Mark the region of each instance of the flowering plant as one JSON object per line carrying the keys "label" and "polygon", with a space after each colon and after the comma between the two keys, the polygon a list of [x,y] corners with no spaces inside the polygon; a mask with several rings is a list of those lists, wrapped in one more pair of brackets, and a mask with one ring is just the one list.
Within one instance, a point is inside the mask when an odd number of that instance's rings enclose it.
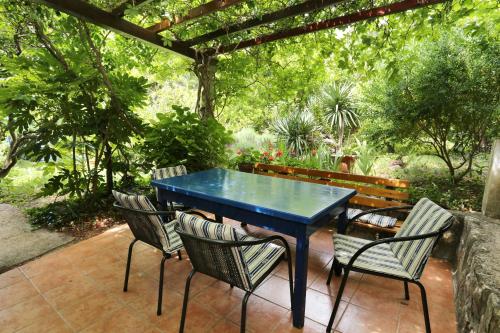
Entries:
{"label": "flowering plant", "polygon": [[238,149],[236,153],[236,156],[231,159],[231,165],[235,167],[242,164],[253,164],[259,161],[260,152],[252,148],[248,148],[250,149]]}
{"label": "flowering plant", "polygon": [[260,160],[262,163],[269,164],[280,159],[284,155],[282,150],[280,149],[274,150],[274,146],[270,143],[267,150],[261,153]]}

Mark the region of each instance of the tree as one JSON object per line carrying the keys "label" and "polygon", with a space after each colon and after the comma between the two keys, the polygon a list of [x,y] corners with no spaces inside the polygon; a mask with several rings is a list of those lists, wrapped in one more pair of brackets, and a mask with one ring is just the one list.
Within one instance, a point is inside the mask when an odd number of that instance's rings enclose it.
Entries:
{"label": "tree", "polygon": [[[34,160],[55,161],[59,167],[60,172],[50,179],[46,187],[47,192],[82,196],[96,193],[104,188],[109,192],[113,186],[113,161],[130,141],[132,136],[141,131],[142,122],[131,110],[143,103],[146,92],[146,79],[121,72],[119,57],[111,57],[107,46],[109,33],[89,26],[85,22],[66,15],[58,15],[44,7],[18,1],[5,1],[2,5],[2,22],[8,33],[0,58],[3,79],[0,85],[0,110],[2,117],[2,133],[10,143],[4,164],[2,176],[6,175],[20,157]],[[105,171],[105,182],[102,181],[101,171]],[[65,156],[70,156],[70,163],[66,162]]]}
{"label": "tree", "polygon": [[415,44],[411,52],[398,63],[398,73],[393,80],[386,80],[384,86],[379,87],[382,93],[376,102],[381,116],[385,116],[388,122],[392,124],[394,133],[400,137],[416,140],[432,148],[436,156],[440,157],[447,165],[452,182],[457,183],[471,170],[474,157],[481,151],[481,147],[488,135],[492,135],[492,130],[498,134],[500,126],[500,46],[497,39],[486,34],[471,36],[458,29],[444,34],[437,39]]}
{"label": "tree", "polygon": [[322,89],[320,94],[315,97],[315,105],[319,108],[322,115],[328,123],[329,129],[336,131],[338,136],[337,149],[339,154],[341,155],[346,129],[352,129],[359,126],[359,118],[357,113],[352,91],[353,87],[352,84],[346,83],[340,83],[334,82],[331,84],[327,85]]}

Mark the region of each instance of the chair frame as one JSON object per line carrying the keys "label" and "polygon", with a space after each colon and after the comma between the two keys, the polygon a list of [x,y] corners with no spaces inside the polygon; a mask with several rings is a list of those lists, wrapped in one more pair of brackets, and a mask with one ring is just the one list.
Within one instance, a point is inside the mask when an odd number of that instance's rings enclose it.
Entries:
{"label": "chair frame", "polygon": [[[162,257],[160,267],[159,283],[158,296],[157,315],[160,316],[162,312],[163,285],[164,269],[164,262],[173,256],[169,253],[165,252],[163,248],[156,245],[161,243],[158,235],[154,232],[156,244],[154,244],[146,239],[142,239],[134,235],[134,238],[129,246],[126,267],[123,291],[128,292],[128,284],[132,255],[134,246],[137,241],[141,241],[161,251],[163,256]],[[148,211],[129,208],[121,206],[117,201],[112,205],[117,209],[124,211],[126,215],[139,214],[146,216],[155,215],[160,217],[167,216],[169,221],[173,221],[175,217],[175,211]],[[190,214],[198,215],[205,219],[207,217],[199,212],[191,211]],[[181,250],[177,250],[178,259],[182,261]]]}
{"label": "chair frame", "polygon": [[326,331],[328,333],[331,331],[335,317],[339,307],[341,298],[346,284],[349,273],[352,271],[374,275],[402,281],[404,282],[405,299],[409,301],[409,294],[408,283],[416,284],[419,287],[421,294],[426,332],[430,333],[431,329],[428,309],[427,298],[425,288],[421,282],[417,279],[410,279],[364,269],[353,267],[356,260],[362,253],[371,248],[380,244],[410,241],[428,238],[437,237],[432,248],[434,248],[444,233],[445,232],[450,229],[453,223],[453,218],[445,224],[439,230],[429,233],[418,235],[399,237],[386,238],[374,241],[366,244],[357,250],[345,267],[334,257],[334,259],[327,284],[330,284],[332,272],[335,271],[336,275],[339,277],[343,268],[344,274],[337,295],[335,303]]}
{"label": "chair frame", "polygon": [[[184,242],[185,238],[199,242],[201,242],[219,246],[223,248],[230,248],[256,245],[278,241],[283,244],[286,253],[284,253],[288,266],[289,283],[290,291],[291,306],[293,311],[293,301],[294,297],[293,290],[293,278],[290,248],[287,241],[283,237],[276,235],[257,240],[243,241],[236,241],[216,240],[199,237],[182,231],[177,224],[175,231],[180,235]],[[246,325],[246,313],[247,303],[250,296],[273,270],[280,264],[280,260],[277,260],[253,285],[249,291],[237,286],[246,291],[242,301],[240,332],[244,333]],[[188,300],[189,298],[189,291],[192,277],[198,272],[194,266],[188,277],[186,282],[180,328],[179,332],[183,333],[184,331]],[[189,256],[189,248],[185,248]],[[235,285],[230,284],[231,288]]]}
{"label": "chair frame", "polygon": [[[404,205],[402,206],[397,206],[391,207],[381,208],[366,210],[354,216],[350,219],[348,219],[346,225],[346,229],[352,222],[356,220],[360,217],[367,214],[383,212],[392,211],[396,211],[406,209],[411,209],[415,206],[411,205]],[[334,271],[336,275],[336,276],[340,276],[342,268],[336,262],[336,260],[334,256],[334,261],[330,270],[327,281],[327,285],[329,285],[331,281]],[[405,290],[407,289],[407,285],[405,283]],[[409,299],[409,295],[408,297],[405,299]]]}
{"label": "chair frame", "polygon": [[354,216],[350,219],[348,220],[347,225],[358,219],[362,216],[369,214],[383,212],[390,211],[394,211],[406,209],[411,209],[415,206],[411,205],[402,205],[400,206],[396,206],[383,208],[379,208],[366,210]]}

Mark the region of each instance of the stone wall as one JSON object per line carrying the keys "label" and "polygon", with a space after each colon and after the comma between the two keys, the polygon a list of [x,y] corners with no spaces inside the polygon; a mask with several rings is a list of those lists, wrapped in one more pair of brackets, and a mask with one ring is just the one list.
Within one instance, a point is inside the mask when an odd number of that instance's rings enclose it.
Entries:
{"label": "stone wall", "polygon": [[478,213],[458,214],[459,224],[463,226],[455,260],[454,264],[455,268],[454,276],[455,302],[459,332],[492,333],[500,333],[500,220],[488,218]]}

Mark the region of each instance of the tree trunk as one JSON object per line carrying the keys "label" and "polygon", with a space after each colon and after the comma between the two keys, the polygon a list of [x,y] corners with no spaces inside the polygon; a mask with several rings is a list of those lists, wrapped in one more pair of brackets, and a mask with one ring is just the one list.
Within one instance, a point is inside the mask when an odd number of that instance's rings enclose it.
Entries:
{"label": "tree trunk", "polygon": [[339,145],[338,154],[341,155],[342,155],[343,151],[343,146],[344,128],[344,124],[343,119],[341,122],[340,120],[339,126],[338,133],[339,131],[338,147]]}
{"label": "tree trunk", "polygon": [[2,168],[0,168],[0,179],[3,178],[4,178],[8,175],[10,171],[17,163],[17,158],[13,157],[15,158],[6,158],[4,162]]}
{"label": "tree trunk", "polygon": [[215,114],[215,76],[217,64],[216,58],[203,56],[202,58],[196,60],[193,70],[198,79],[199,85],[196,110],[202,119],[214,118]]}
{"label": "tree trunk", "polygon": [[107,144],[106,142],[105,154],[106,168],[106,190],[107,194],[111,194],[113,189],[113,172],[112,153],[112,149],[108,142]]}

